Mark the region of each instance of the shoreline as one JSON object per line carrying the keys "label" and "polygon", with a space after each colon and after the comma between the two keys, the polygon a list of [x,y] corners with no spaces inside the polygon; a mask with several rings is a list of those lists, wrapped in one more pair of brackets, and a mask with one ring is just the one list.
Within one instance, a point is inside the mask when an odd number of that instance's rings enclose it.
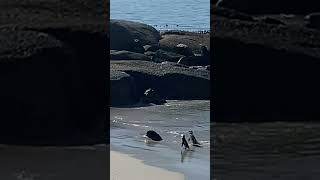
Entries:
{"label": "shoreline", "polygon": [[142,160],[134,158],[127,154],[121,153],[117,151],[110,151],[110,179],[113,180],[124,180],[129,179],[133,180],[148,179],[160,180],[165,179],[177,180],[181,180],[185,179],[183,174],[182,174],[178,172],[170,171],[157,167],[144,164]]}
{"label": "shoreline", "polygon": [[[157,112],[168,112],[170,115],[174,109],[199,107],[209,102],[200,101],[195,103],[191,101],[187,103],[176,102],[171,105],[169,100],[169,105],[161,105],[157,107],[149,107],[145,109],[134,109],[136,110],[117,108],[111,110],[110,116],[112,121],[111,125],[110,136],[111,151],[114,151],[130,155],[130,156],[143,161],[144,164],[183,174],[186,179],[198,179],[204,180],[208,179],[209,170],[207,168],[209,163],[206,158],[209,152],[208,146],[205,144],[203,148],[181,154],[180,143],[179,145],[180,136],[176,135],[189,130],[193,125],[189,123],[190,119],[185,119],[184,124],[190,127],[180,128],[181,121],[177,119],[173,122],[172,127],[178,127],[176,128],[166,128],[171,125],[167,124],[164,128],[161,122],[166,120],[168,116],[159,117]],[[162,143],[152,144],[145,144],[144,140],[141,136],[149,129],[154,129],[166,140]],[[210,136],[204,133],[207,130],[202,129],[196,129],[199,140],[206,140]],[[147,112],[144,117],[151,121],[146,122],[140,118],[142,113]],[[155,123],[153,117],[157,117]],[[199,169],[196,172],[192,169]]]}

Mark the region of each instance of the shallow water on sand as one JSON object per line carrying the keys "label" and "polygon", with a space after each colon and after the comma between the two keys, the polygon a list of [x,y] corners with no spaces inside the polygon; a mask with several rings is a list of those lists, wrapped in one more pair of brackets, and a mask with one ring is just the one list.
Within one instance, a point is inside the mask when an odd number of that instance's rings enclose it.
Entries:
{"label": "shallow water on sand", "polygon": [[282,180],[316,180],[320,179],[320,123],[302,122],[273,122],[271,123],[218,123],[212,125],[214,133],[211,137],[213,140],[211,155],[214,178],[218,180]]}
{"label": "shallow water on sand", "polygon": [[[183,173],[188,180],[206,180],[210,179],[210,112],[209,101],[169,101],[166,105],[135,108],[111,108],[110,114],[111,126],[110,137],[111,149],[133,155],[136,158],[141,159],[147,164],[164,168],[173,171],[177,171]],[[192,129],[198,141],[204,146],[200,148],[193,147],[192,151],[188,151],[181,153],[181,133],[185,134],[188,139],[188,130]],[[148,130],[154,130],[160,134],[163,139],[160,143],[145,144],[143,136]]]}
{"label": "shallow water on sand", "polygon": [[120,19],[131,20],[140,22],[148,24],[153,26],[157,29],[173,29],[196,30],[210,30],[210,0],[141,0],[137,1],[129,0],[110,0],[110,15],[112,19]]}

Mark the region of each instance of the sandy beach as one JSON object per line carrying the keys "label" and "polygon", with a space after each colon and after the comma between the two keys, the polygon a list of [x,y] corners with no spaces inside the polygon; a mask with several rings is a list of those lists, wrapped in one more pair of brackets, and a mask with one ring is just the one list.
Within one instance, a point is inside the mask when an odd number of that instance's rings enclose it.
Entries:
{"label": "sandy beach", "polygon": [[167,170],[156,167],[145,165],[142,161],[129,156],[129,155],[124,154],[114,151],[110,151],[110,180],[128,180],[126,179],[135,180],[147,179],[160,180],[166,179],[175,180],[182,180],[184,179],[184,175],[176,172],[171,172]]}
{"label": "sandy beach", "polygon": [[43,147],[21,146],[14,146],[0,145],[0,179],[7,180],[72,180],[70,179],[79,180],[104,180],[108,179],[109,161],[108,152],[109,154],[109,147],[105,145],[84,146],[68,147]]}

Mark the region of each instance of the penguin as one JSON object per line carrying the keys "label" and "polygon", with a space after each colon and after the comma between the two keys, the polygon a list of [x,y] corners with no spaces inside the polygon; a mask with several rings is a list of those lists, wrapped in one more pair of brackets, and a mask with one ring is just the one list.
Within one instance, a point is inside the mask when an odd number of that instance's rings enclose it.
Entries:
{"label": "penguin", "polygon": [[199,148],[200,144],[199,142],[198,142],[193,134],[193,131],[190,130],[189,132],[190,138],[188,138],[188,142],[189,141],[191,140],[193,145],[196,146],[198,146]]}
{"label": "penguin", "polygon": [[181,147],[184,147],[184,149],[190,149],[189,145],[185,138],[185,135],[183,134],[181,134],[182,139],[182,143]]}

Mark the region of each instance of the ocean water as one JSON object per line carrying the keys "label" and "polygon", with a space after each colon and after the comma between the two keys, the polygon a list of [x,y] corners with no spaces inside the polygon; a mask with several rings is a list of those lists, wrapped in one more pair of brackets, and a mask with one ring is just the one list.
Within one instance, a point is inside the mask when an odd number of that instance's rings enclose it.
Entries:
{"label": "ocean water", "polygon": [[204,30],[210,30],[210,0],[141,0],[137,1],[133,0],[110,0],[110,15],[112,19],[122,19],[135,21],[145,23],[153,26],[159,30],[176,29],[193,31]]}
{"label": "ocean water", "polygon": [[[210,105],[209,101],[170,101],[164,105],[133,108],[111,108],[110,111],[111,128],[110,135],[111,150],[114,150],[129,154],[144,161],[144,163],[166,169],[183,173],[187,180],[210,180]],[[193,147],[191,151],[181,152],[181,134],[185,134],[188,139],[188,130],[193,130],[194,134],[198,141],[203,145],[201,148]],[[153,130],[160,134],[163,139],[161,142],[149,144],[144,142],[144,134],[149,130]]]}

